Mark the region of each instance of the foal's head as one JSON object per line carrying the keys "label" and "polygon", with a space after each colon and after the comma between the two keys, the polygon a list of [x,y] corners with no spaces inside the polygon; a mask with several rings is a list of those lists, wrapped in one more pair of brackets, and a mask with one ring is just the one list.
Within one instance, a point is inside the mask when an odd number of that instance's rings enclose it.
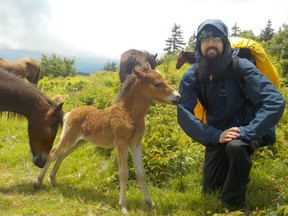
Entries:
{"label": "foal's head", "polygon": [[165,81],[162,76],[161,73],[152,69],[147,68],[143,69],[143,68],[136,67],[134,70],[134,74],[136,77],[141,86],[142,91],[143,89],[143,94],[150,99],[153,100],[168,104],[175,104],[179,103],[180,99],[180,94]]}

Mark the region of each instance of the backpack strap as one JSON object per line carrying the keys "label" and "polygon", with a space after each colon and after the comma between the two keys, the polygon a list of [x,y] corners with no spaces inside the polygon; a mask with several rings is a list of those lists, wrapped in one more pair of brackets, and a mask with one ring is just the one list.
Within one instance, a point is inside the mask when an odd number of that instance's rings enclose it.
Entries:
{"label": "backpack strap", "polygon": [[232,79],[235,80],[235,81],[239,86],[243,95],[245,95],[244,92],[243,81],[241,73],[239,67],[239,57],[234,55],[232,57],[232,67],[231,71]]}
{"label": "backpack strap", "polygon": [[207,98],[204,96],[206,95],[205,92],[206,92],[205,90],[204,79],[201,79],[197,80],[199,90],[198,92],[198,96],[197,94],[198,99],[202,105],[205,110],[207,110],[208,105]]}

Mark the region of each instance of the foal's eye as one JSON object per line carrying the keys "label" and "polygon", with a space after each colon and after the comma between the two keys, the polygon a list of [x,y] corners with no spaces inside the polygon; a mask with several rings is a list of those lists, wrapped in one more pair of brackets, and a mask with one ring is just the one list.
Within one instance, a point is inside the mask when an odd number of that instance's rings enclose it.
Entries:
{"label": "foal's eye", "polygon": [[163,83],[156,83],[153,85],[157,88],[161,88],[163,85]]}

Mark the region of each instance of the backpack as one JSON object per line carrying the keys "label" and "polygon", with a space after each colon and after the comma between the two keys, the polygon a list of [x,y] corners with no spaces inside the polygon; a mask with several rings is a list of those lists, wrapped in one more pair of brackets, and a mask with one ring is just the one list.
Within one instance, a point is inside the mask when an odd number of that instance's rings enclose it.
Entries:
{"label": "backpack", "polygon": [[[228,37],[232,48],[233,55],[232,62],[233,77],[239,84],[241,90],[242,90],[241,79],[240,73],[238,73],[238,58],[245,58],[252,62],[264,75],[266,75],[269,80],[278,88],[280,84],[280,77],[276,69],[266,54],[262,46],[257,42],[251,39],[236,37]],[[207,123],[206,114],[206,110],[203,106],[205,106],[205,102],[203,99],[204,92],[203,91],[203,83],[198,82],[200,91],[200,96],[198,96],[199,99],[197,104],[194,109],[194,113],[196,117],[200,119],[203,123]]]}

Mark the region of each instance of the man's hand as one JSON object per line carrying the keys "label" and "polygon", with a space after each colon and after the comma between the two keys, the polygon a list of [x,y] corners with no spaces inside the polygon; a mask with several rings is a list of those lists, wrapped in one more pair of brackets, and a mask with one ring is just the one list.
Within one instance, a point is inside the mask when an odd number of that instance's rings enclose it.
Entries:
{"label": "man's hand", "polygon": [[219,143],[224,143],[232,141],[233,139],[237,139],[239,137],[240,129],[237,127],[234,127],[227,129],[221,133],[219,140]]}

